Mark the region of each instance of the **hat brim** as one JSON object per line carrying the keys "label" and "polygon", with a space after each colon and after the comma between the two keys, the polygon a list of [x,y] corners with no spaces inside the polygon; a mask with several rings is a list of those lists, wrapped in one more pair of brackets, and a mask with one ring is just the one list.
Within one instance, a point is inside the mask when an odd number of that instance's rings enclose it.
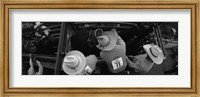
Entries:
{"label": "hat brim", "polygon": [[163,52],[159,54],[159,56],[157,58],[153,56],[151,52],[150,53],[150,48],[153,46],[149,44],[150,45],[144,45],[143,47],[145,51],[153,61],[153,62],[157,64],[161,64],[163,62],[164,56]]}
{"label": "hat brim", "polygon": [[101,35],[105,35],[108,36],[109,40],[110,40],[108,44],[105,46],[97,45],[96,47],[101,50],[105,51],[109,51],[113,49],[115,46],[116,45],[118,36],[117,33],[111,32],[112,31],[108,31],[106,32],[105,32]]}
{"label": "hat brim", "polygon": [[74,75],[78,74],[82,72],[86,65],[86,58],[85,57],[81,52],[77,51],[72,51],[70,52],[64,57],[72,55],[75,56],[77,56],[78,57],[80,61],[78,66],[74,69],[72,69],[66,66],[63,60],[63,65],[62,65],[64,72],[70,75]]}

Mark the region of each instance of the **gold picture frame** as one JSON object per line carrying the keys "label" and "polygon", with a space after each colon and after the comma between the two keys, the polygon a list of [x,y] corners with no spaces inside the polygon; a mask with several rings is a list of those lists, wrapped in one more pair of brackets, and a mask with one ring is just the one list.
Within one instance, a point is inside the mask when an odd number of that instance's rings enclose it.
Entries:
{"label": "gold picture frame", "polygon": [[[1,62],[0,60],[1,65],[0,70],[1,78],[1,92],[0,96],[5,97],[17,97],[21,96],[28,97],[26,96],[43,97],[47,97],[51,96],[60,97],[68,97],[72,96],[81,97],[96,97],[94,96],[101,97],[99,96],[106,97],[121,97],[125,96],[132,97],[188,97],[200,97],[200,77],[199,79],[200,71],[200,65],[198,60],[200,55],[199,51],[200,45],[198,41],[200,41],[199,37],[199,8],[200,8],[199,4],[199,0],[141,0],[143,1],[133,0],[87,0],[84,1],[80,0],[55,0],[57,1],[45,0],[42,1],[38,0],[29,1],[23,0],[2,0],[1,3],[1,21],[0,46]],[[191,9],[191,88],[147,88],[90,88],[59,88],[61,89],[55,88],[14,88],[9,88],[9,29],[9,10],[13,9],[175,9],[173,10],[180,9]]]}

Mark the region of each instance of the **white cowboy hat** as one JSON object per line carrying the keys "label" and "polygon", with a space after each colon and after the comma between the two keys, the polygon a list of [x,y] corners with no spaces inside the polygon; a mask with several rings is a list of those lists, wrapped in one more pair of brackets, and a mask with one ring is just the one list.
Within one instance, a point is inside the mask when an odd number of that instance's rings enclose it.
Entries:
{"label": "white cowboy hat", "polygon": [[159,64],[161,64],[163,62],[164,56],[162,49],[158,46],[153,44],[147,44],[143,46],[144,49],[146,53],[147,53],[154,63]]}
{"label": "white cowboy hat", "polygon": [[85,67],[86,65],[86,59],[84,55],[79,51],[69,51],[71,52],[67,53],[68,54],[64,57],[62,67],[65,73],[70,74],[68,75],[73,75],[80,74]]}
{"label": "white cowboy hat", "polygon": [[44,23],[39,22],[36,22],[34,26],[34,30],[35,29],[39,26],[43,24]]}
{"label": "white cowboy hat", "polygon": [[116,45],[118,36],[116,32],[114,31],[107,31],[103,33],[101,34],[103,35],[96,37],[96,38],[99,44],[95,46],[97,47],[97,48],[104,51],[108,51],[112,50],[115,46]]}

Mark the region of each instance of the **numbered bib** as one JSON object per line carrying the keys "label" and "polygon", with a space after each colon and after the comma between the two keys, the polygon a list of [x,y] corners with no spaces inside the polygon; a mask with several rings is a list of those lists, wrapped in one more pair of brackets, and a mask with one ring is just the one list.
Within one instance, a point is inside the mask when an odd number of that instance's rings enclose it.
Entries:
{"label": "numbered bib", "polygon": [[89,75],[94,71],[87,65],[84,70],[84,74]]}
{"label": "numbered bib", "polygon": [[115,70],[122,67],[123,65],[123,61],[121,57],[119,58],[118,58],[112,61],[112,65],[114,70]]}

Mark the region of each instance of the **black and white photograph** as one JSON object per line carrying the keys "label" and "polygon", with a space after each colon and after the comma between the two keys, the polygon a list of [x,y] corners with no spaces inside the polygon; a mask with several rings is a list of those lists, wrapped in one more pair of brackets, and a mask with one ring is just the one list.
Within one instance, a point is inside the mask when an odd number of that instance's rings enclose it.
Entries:
{"label": "black and white photograph", "polygon": [[57,1],[47,0],[48,1],[35,0],[30,2],[24,1],[3,0],[1,7],[2,18],[0,38],[2,42],[0,43],[1,49],[1,76],[2,96],[39,96],[67,96],[81,97],[87,96],[92,97],[99,96],[111,97],[115,96],[120,97],[126,96],[130,97],[151,95],[149,96],[192,96],[199,97],[200,91],[199,74],[200,68],[198,59],[200,54],[198,51],[200,47],[199,42],[199,15],[200,5],[198,0],[181,1],[177,0],[173,1],[166,0],[162,1],[158,0],[147,0],[143,1],[133,0],[99,0],[95,1],[89,0],[84,1],[78,0]]}
{"label": "black and white photograph", "polygon": [[22,75],[178,75],[178,22],[120,22],[97,22],[99,21],[93,22],[71,22],[33,21],[30,22],[24,21],[21,23],[22,29],[22,70]]}

